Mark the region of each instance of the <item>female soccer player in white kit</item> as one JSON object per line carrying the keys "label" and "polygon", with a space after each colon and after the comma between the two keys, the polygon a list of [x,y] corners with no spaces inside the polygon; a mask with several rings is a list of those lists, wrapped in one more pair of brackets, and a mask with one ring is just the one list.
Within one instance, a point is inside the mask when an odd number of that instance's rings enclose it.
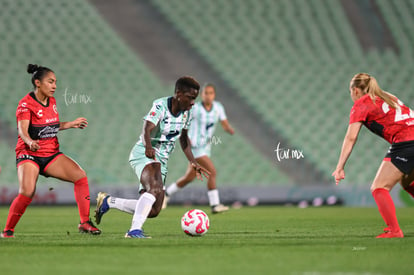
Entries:
{"label": "female soccer player in white kit", "polygon": [[132,214],[133,217],[130,229],[125,236],[127,238],[149,238],[144,232],[142,228],[147,218],[156,218],[161,210],[164,197],[164,184],[168,169],[167,167],[169,156],[174,149],[176,140],[179,140],[183,152],[200,179],[202,179],[202,175],[208,177],[209,172],[197,163],[191,151],[189,138],[187,133],[190,122],[190,110],[194,104],[195,100],[198,95],[200,86],[194,78],[187,76],[183,76],[176,81],[174,96],[160,98],[155,100],[150,111],[144,118],[144,123],[142,133],[138,141],[134,146],[131,151],[129,159],[130,164],[137,176],[140,183],[140,191],[141,195],[138,200],[121,198],[112,196],[104,192],[99,192],[97,199],[97,205],[95,218],[99,225],[103,215],[113,208]]}
{"label": "female soccer player in white kit", "polygon": [[[208,191],[207,193],[210,205],[213,213],[220,213],[228,210],[229,208],[220,203],[219,194],[216,185],[216,170],[213,163],[210,158],[211,152],[211,145],[218,141],[214,134],[216,126],[219,121],[225,131],[233,135],[234,131],[227,119],[223,105],[219,102],[215,101],[216,90],[214,84],[205,84],[202,90],[201,97],[202,101],[195,104],[192,109],[192,119],[189,131],[189,137],[191,141],[191,146],[192,152],[198,163],[207,169],[211,173],[208,179],[207,184]],[[184,176],[171,184],[166,190],[166,196],[164,200],[163,209],[167,206],[169,198],[175,193],[195,179],[196,175],[194,168],[189,165]]]}

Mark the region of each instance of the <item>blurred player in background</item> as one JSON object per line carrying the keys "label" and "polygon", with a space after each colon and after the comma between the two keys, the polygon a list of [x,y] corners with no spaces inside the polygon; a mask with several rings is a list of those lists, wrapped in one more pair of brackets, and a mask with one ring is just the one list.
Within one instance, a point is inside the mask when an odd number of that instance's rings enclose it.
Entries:
{"label": "blurred player in background", "polygon": [[16,147],[16,160],[19,185],[19,194],[13,201],[10,208],[5,228],[0,237],[7,238],[14,237],[14,230],[16,225],[32,200],[36,189],[36,184],[39,174],[74,183],[74,192],[80,215],[80,223],[78,228],[81,233],[100,234],[100,230],[93,225],[89,218],[90,208],[90,201],[88,180],[85,171],[74,161],[59,151],[59,143],[57,137],[58,131],[73,128],[84,129],[87,125],[87,120],[81,117],[69,122],[60,122],[54,95],[57,81],[54,73],[50,68],[29,64],[27,70],[32,76],[32,81],[35,91],[29,93],[19,102],[16,113],[18,129],[18,139]]}
{"label": "blurred player in background", "polygon": [[138,200],[133,200],[114,197],[102,192],[99,193],[97,198],[96,221],[99,224],[103,215],[111,208],[115,208],[133,215],[132,223],[130,229],[125,236],[127,238],[149,238],[144,233],[142,229],[143,225],[147,218],[153,218],[157,216],[161,210],[164,197],[164,190],[165,178],[167,174],[167,164],[169,156],[172,152],[175,146],[175,141],[179,139],[183,152],[189,161],[192,168],[201,180],[203,175],[208,177],[209,172],[198,164],[191,151],[190,141],[187,134],[188,128],[190,124],[190,110],[194,104],[195,100],[198,95],[200,86],[194,78],[186,76],[179,78],[176,82],[174,96],[161,98],[154,101],[151,109],[144,119],[143,131],[138,141],[133,148],[129,157],[129,161],[141,184],[140,189],[141,195]]}
{"label": "blurred player in background", "polygon": [[414,197],[414,112],[406,106],[395,96],[382,90],[379,86],[375,78],[365,73],[359,73],[353,77],[350,83],[350,94],[354,104],[350,113],[350,119],[348,129],[343,143],[341,152],[336,169],[332,175],[334,177],[337,185],[345,176],[344,168],[355,144],[360,130],[363,125],[376,134],[388,141],[391,145],[377,172],[376,176],[371,186],[371,190],[381,215],[387,226],[384,230],[385,232],[377,236],[377,238],[400,238],[404,237],[398,223],[394,204],[389,192],[399,181],[402,186],[410,195]]}
{"label": "blurred player in background", "polygon": [[[189,131],[189,135],[191,142],[191,146],[193,154],[197,162],[207,169],[210,173],[207,184],[209,204],[213,213],[220,213],[228,210],[230,208],[220,203],[219,194],[216,185],[216,170],[213,163],[210,158],[211,152],[211,145],[214,140],[214,134],[217,123],[220,122],[224,130],[232,135],[235,133],[227,119],[223,105],[219,102],[215,101],[216,89],[213,84],[207,84],[202,88],[201,97],[202,101],[195,104],[192,110],[192,121]],[[169,185],[165,192],[166,196],[164,200],[163,208],[166,208],[169,200],[172,195],[191,182],[196,178],[196,174],[191,165],[188,165],[185,175],[176,181]]]}

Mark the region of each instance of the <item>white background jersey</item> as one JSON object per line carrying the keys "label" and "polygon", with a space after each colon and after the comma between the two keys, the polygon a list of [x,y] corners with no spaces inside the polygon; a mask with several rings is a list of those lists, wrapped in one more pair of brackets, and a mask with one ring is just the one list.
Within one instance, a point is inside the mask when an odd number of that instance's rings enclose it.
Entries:
{"label": "white background jersey", "polygon": [[[165,98],[160,98],[154,101],[151,109],[144,119],[151,122],[157,126],[151,131],[151,143],[159,158],[168,159],[169,155],[174,149],[176,140],[181,136],[182,129],[188,129],[190,122],[190,116],[188,111],[182,112],[175,116],[170,111],[171,107],[172,97],[163,97]],[[142,139],[144,138],[141,136],[137,144],[143,146]]]}
{"label": "white background jersey", "polygon": [[217,123],[227,119],[223,105],[219,102],[213,101],[212,107],[210,111],[206,110],[201,102],[197,102],[192,108],[191,115],[191,125],[189,131],[189,136],[191,141],[192,147],[197,147],[209,144],[214,134]]}

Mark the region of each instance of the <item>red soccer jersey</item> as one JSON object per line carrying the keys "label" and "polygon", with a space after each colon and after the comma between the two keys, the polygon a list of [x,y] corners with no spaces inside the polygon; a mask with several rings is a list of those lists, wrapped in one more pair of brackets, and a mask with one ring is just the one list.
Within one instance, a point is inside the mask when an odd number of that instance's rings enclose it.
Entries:
{"label": "red soccer jersey", "polygon": [[33,140],[39,140],[40,149],[35,152],[31,151],[28,145],[24,143],[24,142],[19,135],[18,139],[15,151],[16,151],[16,157],[25,154],[40,157],[47,157],[59,152],[59,145],[57,135],[60,126],[59,117],[56,105],[56,101],[54,97],[48,98],[48,102],[45,106],[35,98],[34,92],[31,92],[21,99],[16,110],[16,116],[17,122],[21,120],[29,120],[30,122],[28,131],[30,136]]}
{"label": "red soccer jersey", "polygon": [[380,98],[376,96],[375,105],[369,95],[364,95],[355,102],[351,110],[349,124],[357,122],[361,122],[370,130],[374,133],[382,137],[390,143],[395,143],[414,140],[414,112],[406,106],[398,99],[398,104],[399,108],[396,109],[392,108]]}

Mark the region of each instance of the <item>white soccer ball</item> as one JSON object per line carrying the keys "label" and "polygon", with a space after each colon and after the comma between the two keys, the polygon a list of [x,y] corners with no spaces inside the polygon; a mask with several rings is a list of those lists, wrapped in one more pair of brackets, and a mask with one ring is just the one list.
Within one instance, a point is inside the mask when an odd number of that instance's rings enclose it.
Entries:
{"label": "white soccer ball", "polygon": [[208,230],[210,225],[208,216],[207,215],[204,211],[197,209],[194,209],[187,211],[183,216],[181,220],[181,225],[182,229],[187,235],[194,236],[201,236],[205,234]]}

